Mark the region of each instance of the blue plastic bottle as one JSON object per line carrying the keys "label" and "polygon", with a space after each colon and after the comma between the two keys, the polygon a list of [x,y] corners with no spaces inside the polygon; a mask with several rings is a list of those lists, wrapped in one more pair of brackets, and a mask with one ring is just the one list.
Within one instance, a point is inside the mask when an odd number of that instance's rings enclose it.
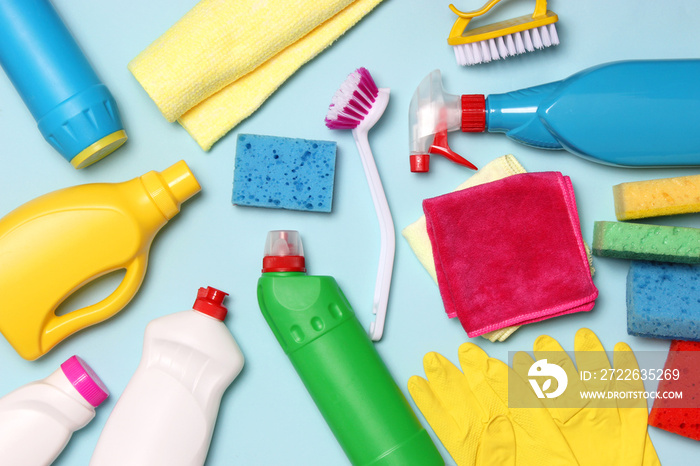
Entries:
{"label": "blue plastic bottle", "polygon": [[37,122],[40,131],[46,140],[76,168],[82,168],[99,160],[115,150],[127,140],[115,101],[107,88],[99,79],[49,0],[0,0],[0,63]]}
{"label": "blue plastic bottle", "polygon": [[564,80],[503,94],[454,96],[442,92],[440,73],[436,70],[422,82],[413,98],[410,109],[411,163],[413,171],[427,171],[427,154],[435,153],[455,158],[446,141],[446,132],[460,129],[465,132],[503,132],[511,139],[534,147],[548,149],[565,149],[577,155],[605,164],[631,166],[679,166],[700,165],[700,60],[651,60],[627,61],[604,64],[580,72]]}

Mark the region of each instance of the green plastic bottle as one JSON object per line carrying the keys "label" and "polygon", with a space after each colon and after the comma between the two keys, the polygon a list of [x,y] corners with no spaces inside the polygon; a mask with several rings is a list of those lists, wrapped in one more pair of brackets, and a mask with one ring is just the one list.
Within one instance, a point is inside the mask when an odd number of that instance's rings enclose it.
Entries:
{"label": "green plastic bottle", "polygon": [[263,262],[263,273],[258,283],[258,301],[263,315],[352,464],[360,466],[423,466],[444,465],[444,461],[389,372],[335,280],[329,276],[310,276],[305,274],[305,263],[301,241],[297,231],[271,231],[268,235]]}

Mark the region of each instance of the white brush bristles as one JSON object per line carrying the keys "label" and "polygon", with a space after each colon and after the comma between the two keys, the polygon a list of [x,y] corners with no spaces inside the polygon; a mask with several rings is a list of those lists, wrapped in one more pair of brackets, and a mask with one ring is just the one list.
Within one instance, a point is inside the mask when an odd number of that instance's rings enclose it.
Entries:
{"label": "white brush bristles", "polygon": [[369,72],[364,68],[358,68],[355,72],[351,73],[341,85],[332,98],[325,121],[327,126],[332,129],[354,129],[363,121],[373,107],[374,102],[379,94],[379,90],[376,85]]}
{"label": "white brush bristles", "polygon": [[453,46],[458,65],[468,66],[483,63],[487,63],[491,61],[541,49],[559,44],[555,23],[487,40]]}
{"label": "white brush bristles", "polygon": [[332,98],[330,107],[327,116],[328,119],[335,120],[340,116],[353,99],[354,97],[354,92],[358,89],[358,85],[361,79],[361,78],[358,72],[352,72],[341,85]]}

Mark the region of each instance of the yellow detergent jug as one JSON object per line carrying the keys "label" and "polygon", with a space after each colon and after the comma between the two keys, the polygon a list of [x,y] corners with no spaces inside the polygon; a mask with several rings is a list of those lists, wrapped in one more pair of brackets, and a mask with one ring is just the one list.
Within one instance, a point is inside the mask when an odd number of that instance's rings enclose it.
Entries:
{"label": "yellow detergent jug", "polygon": [[[201,190],[200,185],[183,160],[161,172],[151,171],[142,176],[123,183],[101,183],[81,185],[60,190],[39,197],[21,206],[0,219],[0,331],[23,358],[33,360],[43,355],[65,338],[79,330],[107,319],[125,307],[138,290],[145,274],[150,246],[155,235],[179,210],[180,204]],[[86,284],[101,276],[125,268],[124,279],[109,296],[98,303],[61,315],[56,315],[56,310],[65,299]]]}

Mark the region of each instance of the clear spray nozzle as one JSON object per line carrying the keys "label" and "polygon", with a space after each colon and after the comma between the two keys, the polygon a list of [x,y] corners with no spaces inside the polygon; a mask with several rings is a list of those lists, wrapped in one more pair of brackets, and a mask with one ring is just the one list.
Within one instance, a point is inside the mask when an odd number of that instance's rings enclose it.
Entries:
{"label": "clear spray nozzle", "polygon": [[411,172],[429,172],[429,154],[437,154],[442,155],[459,164],[475,169],[476,167],[450,149],[447,143],[447,133],[461,129],[462,123],[462,98],[458,95],[446,94],[443,89],[440,70],[434,70],[421,81],[412,98],[409,108],[409,146],[411,161]]}

